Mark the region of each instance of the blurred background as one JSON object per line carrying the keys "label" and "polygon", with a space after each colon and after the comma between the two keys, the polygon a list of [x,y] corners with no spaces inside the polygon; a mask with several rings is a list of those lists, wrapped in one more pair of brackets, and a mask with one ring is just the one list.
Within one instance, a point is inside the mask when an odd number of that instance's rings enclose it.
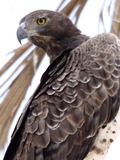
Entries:
{"label": "blurred background", "polygon": [[[16,31],[18,27],[20,21],[22,17],[31,12],[35,10],[42,9],[47,9],[62,12],[69,16],[75,25],[85,34],[91,37],[103,32],[111,32],[115,34],[120,38],[120,0],[43,0],[0,0],[0,158],[1,160],[8,145],[10,140],[10,138],[16,123],[27,101],[34,91],[40,81],[41,76],[49,64],[49,59],[43,51],[25,40],[26,41],[22,41],[22,45],[19,44],[16,37]],[[119,151],[120,145],[120,133],[118,137],[112,145],[107,155],[105,160],[120,159]]]}

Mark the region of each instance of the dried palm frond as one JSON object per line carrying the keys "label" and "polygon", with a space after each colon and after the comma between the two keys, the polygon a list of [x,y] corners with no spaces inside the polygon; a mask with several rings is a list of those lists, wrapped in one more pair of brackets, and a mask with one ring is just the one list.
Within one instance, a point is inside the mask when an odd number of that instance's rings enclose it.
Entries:
{"label": "dried palm frond", "polygon": [[6,63],[5,64],[0,71],[0,75],[2,75],[11,65],[13,63],[27,50],[31,45],[31,43],[27,43],[18,48],[14,50],[13,51],[13,52],[8,53],[10,54],[14,53],[14,56]]}
{"label": "dried palm frond", "polygon": [[[1,89],[5,86],[8,81],[10,83],[7,88],[5,88],[3,92],[1,94],[1,98],[4,97],[4,98],[0,105],[0,146],[1,148],[4,146],[8,132],[10,126],[17,110],[21,103],[26,93],[26,91],[29,86],[37,68],[43,57],[44,53],[42,50],[36,47],[35,49],[32,48],[30,49],[31,44],[29,43],[26,44],[16,49],[12,52],[9,54],[14,54],[12,58],[2,67],[1,72],[0,70],[1,75],[6,73],[5,72],[9,69],[10,70],[11,73],[4,82],[1,82]],[[27,54],[26,53],[28,49],[28,54],[16,68],[12,71],[12,69],[10,69],[9,68],[14,65],[15,62],[19,60],[19,58],[25,54]],[[37,59],[36,64],[34,62],[34,58]],[[5,94],[5,98],[4,96]]]}
{"label": "dried palm frond", "polygon": [[114,13],[112,19],[112,21],[111,32],[115,34],[120,38],[120,1],[118,0],[116,0]]}
{"label": "dried palm frond", "polygon": [[73,16],[75,19],[75,24],[77,24],[79,17],[81,14],[81,13],[87,2],[87,0],[72,0],[68,2],[69,3],[64,6],[64,4],[66,0],[63,0],[57,9],[57,11],[64,13],[68,16],[70,16],[70,15],[73,11],[73,9],[74,11],[76,7],[76,10]]}
{"label": "dried palm frond", "polygon": [[106,16],[104,16],[104,10],[107,11],[108,16],[111,21],[111,27],[110,31],[115,34],[119,37],[120,37],[120,31],[119,33],[120,27],[119,28],[120,18],[120,13],[119,15],[120,7],[120,1],[118,0],[111,0],[107,1],[109,0],[104,0],[103,3],[103,4],[101,9],[99,19],[100,17],[99,23],[98,27],[99,26],[101,21],[104,32],[107,32],[107,29],[106,28],[108,24],[104,22],[106,22]]}

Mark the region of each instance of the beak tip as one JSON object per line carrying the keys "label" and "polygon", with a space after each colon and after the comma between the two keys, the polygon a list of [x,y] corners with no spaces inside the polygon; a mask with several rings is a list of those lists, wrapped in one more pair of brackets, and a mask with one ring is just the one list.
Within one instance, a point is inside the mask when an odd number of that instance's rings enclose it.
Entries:
{"label": "beak tip", "polygon": [[17,35],[17,39],[20,44],[23,44],[21,42],[21,38]]}

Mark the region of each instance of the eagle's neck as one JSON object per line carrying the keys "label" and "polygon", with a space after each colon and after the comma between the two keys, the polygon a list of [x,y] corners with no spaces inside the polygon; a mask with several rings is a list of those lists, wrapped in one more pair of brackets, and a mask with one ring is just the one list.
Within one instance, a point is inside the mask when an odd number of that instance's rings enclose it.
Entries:
{"label": "eagle's neck", "polygon": [[88,37],[84,35],[80,34],[73,36],[66,38],[65,38],[60,41],[61,40],[57,41],[55,39],[55,43],[54,41],[47,42],[50,43],[46,46],[48,46],[46,49],[46,51],[48,55],[50,58],[50,62],[51,62],[59,55],[65,50],[68,49],[72,49],[80,45],[87,40],[88,40]]}
{"label": "eagle's neck", "polygon": [[78,46],[79,45],[80,45],[87,40],[88,40],[89,37],[86,36],[81,34],[81,33],[78,29],[74,28],[72,29],[75,29],[70,32],[71,31],[68,31],[64,34],[54,36],[55,38],[47,36],[43,36],[39,35],[41,37],[37,38],[39,37],[34,37],[34,36],[30,38],[31,41],[39,47],[41,47],[46,53],[47,51],[47,53],[50,58],[50,62],[54,61],[63,51],[68,49],[72,49]]}

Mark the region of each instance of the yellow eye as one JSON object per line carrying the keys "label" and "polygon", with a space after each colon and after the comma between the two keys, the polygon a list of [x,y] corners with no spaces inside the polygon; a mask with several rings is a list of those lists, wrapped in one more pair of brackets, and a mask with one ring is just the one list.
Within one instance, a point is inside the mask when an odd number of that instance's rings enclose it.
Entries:
{"label": "yellow eye", "polygon": [[38,19],[37,20],[37,24],[40,25],[44,25],[46,22],[46,18],[40,18]]}

